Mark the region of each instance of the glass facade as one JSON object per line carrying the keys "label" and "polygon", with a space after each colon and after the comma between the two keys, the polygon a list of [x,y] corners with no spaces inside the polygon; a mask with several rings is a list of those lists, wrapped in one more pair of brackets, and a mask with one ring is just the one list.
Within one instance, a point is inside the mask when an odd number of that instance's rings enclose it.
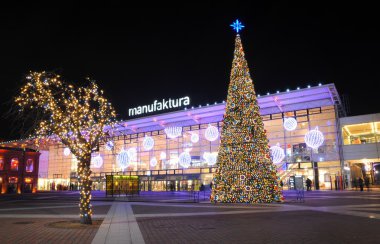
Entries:
{"label": "glass facade", "polygon": [[[201,184],[208,186],[211,182],[215,171],[217,154],[220,140],[210,141],[213,132],[210,127],[214,127],[220,132],[223,125],[222,121],[214,121],[209,123],[201,123],[185,126],[175,125],[181,132],[177,138],[175,133],[168,134],[164,129],[147,131],[140,133],[132,133],[108,138],[99,145],[99,151],[93,154],[92,166],[94,190],[106,190],[106,175],[112,174],[131,175],[139,176],[140,191],[198,190]],[[317,178],[320,189],[331,189],[337,176],[341,175],[340,159],[337,140],[336,113],[334,106],[323,106],[310,109],[306,109],[280,113],[263,115],[264,124],[271,147],[277,144],[284,150],[285,158],[277,164],[280,177],[286,187],[291,176],[302,175],[314,182]],[[65,156],[63,145],[57,144],[49,146],[49,160],[47,177],[39,179],[39,190],[58,189],[75,188],[77,184],[76,161],[72,154]],[[305,134],[316,128],[323,133],[324,141],[322,145],[316,149],[309,148],[305,142]],[[295,130],[289,131],[284,128],[284,120],[288,116],[296,119],[298,124]]]}
{"label": "glass facade", "polygon": [[346,125],[342,127],[342,132],[344,145],[362,144],[375,143],[379,143],[380,141],[380,121],[375,121],[377,122],[372,122],[356,124]]}

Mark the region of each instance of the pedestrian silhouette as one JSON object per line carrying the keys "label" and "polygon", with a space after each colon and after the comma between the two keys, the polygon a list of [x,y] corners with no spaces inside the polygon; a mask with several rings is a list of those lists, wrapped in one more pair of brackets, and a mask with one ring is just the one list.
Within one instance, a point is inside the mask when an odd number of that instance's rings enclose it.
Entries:
{"label": "pedestrian silhouette", "polygon": [[357,178],[354,178],[352,181],[353,188],[354,186],[356,191],[358,186]]}
{"label": "pedestrian silhouette", "polygon": [[204,191],[205,190],[205,186],[202,184],[201,183],[200,190],[200,191]]}
{"label": "pedestrian silhouette", "polygon": [[369,190],[370,180],[368,176],[367,175],[364,179],[365,185],[367,189],[368,192]]}
{"label": "pedestrian silhouette", "polygon": [[308,177],[306,180],[307,191],[311,191],[311,186],[312,182]]}
{"label": "pedestrian silhouette", "polygon": [[360,177],[358,181],[359,183],[360,191],[363,191],[364,186],[363,182],[364,183],[363,179]]}

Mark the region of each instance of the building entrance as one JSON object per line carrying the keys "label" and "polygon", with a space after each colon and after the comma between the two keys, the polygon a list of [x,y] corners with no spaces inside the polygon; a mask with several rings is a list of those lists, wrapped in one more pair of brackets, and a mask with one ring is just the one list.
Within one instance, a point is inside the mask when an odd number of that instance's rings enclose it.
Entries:
{"label": "building entrance", "polygon": [[106,175],[106,196],[123,195],[132,195],[139,194],[139,177],[137,176],[114,175]]}

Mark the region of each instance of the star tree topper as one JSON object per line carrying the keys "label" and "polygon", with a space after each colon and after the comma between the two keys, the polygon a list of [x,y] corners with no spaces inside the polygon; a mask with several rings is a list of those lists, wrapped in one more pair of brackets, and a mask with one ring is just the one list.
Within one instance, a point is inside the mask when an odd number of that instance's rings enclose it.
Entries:
{"label": "star tree topper", "polygon": [[240,30],[241,30],[245,27],[238,19],[230,25],[236,32],[238,34]]}

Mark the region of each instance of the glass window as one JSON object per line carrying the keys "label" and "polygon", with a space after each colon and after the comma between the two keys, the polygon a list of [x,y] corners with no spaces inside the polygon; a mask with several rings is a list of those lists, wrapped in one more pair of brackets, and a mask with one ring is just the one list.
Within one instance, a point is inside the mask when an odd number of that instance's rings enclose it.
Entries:
{"label": "glass window", "polygon": [[0,170],[4,170],[4,159],[2,158],[0,158]]}
{"label": "glass window", "polygon": [[361,144],[373,143],[380,142],[380,136],[379,138],[380,132],[378,129],[379,125],[380,122],[372,122],[368,123],[364,123],[358,124],[346,125],[342,127],[342,132],[344,145]]}
{"label": "glass window", "polygon": [[11,161],[11,170],[14,171],[18,171],[18,167],[19,163],[18,158],[13,158]]}
{"label": "glass window", "polygon": [[33,172],[34,167],[34,163],[33,159],[28,159],[26,163],[26,172]]}

